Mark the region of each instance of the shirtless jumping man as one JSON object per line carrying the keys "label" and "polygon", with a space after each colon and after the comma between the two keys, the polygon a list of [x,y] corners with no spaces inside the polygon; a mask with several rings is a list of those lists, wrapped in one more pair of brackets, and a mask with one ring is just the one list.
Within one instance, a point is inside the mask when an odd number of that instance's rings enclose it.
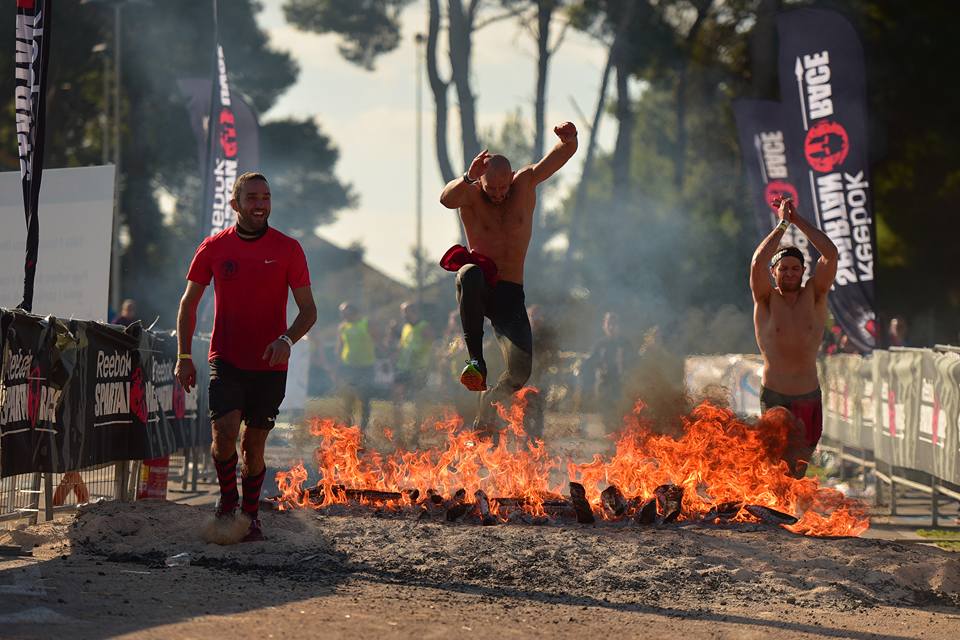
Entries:
{"label": "shirtless jumping man", "polygon": [[[795,478],[804,477],[808,462],[822,434],[822,406],[816,361],[827,314],[827,297],[837,272],[838,250],[828,236],[797,213],[792,200],[782,199],[775,201],[780,222],[760,244],[752,258],[750,284],[755,304],[754,319],[756,339],[764,360],[760,409],[764,412],[774,407],[785,407],[803,427],[803,433],[793,434],[784,457]],[[803,279],[805,269],[803,252],[794,247],[779,247],[782,236],[791,223],[804,233],[821,255],[814,272],[805,285]],[[771,285],[770,274],[776,286]]]}
{"label": "shirtless jumping man", "polygon": [[[445,207],[459,210],[470,250],[458,245],[449,250],[441,261],[444,268],[457,272],[456,285],[462,328],[470,359],[460,376],[461,384],[473,391],[481,391],[480,408],[475,427],[489,433],[496,421],[495,402],[502,402],[524,385],[531,373],[532,349],[531,329],[524,303],[524,261],[531,237],[537,186],[558,171],[574,154],[578,145],[576,128],[571,122],[564,122],[553,129],[561,141],[536,164],[525,166],[514,173],[508,159],[501,155],[492,155],[486,150],[477,155],[464,175],[448,183],[441,193],[440,201]],[[487,389],[487,371],[482,351],[484,317],[490,318],[507,367],[493,388]]]}

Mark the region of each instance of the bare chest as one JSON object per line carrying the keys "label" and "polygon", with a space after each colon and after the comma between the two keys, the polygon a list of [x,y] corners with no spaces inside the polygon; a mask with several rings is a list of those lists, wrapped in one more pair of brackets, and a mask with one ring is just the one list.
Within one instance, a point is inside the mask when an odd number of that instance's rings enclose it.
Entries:
{"label": "bare chest", "polygon": [[813,295],[803,294],[792,303],[775,293],[771,298],[768,308],[758,310],[757,325],[758,338],[762,338],[765,342],[800,347],[819,344],[822,335],[825,319],[825,306],[814,304]]}

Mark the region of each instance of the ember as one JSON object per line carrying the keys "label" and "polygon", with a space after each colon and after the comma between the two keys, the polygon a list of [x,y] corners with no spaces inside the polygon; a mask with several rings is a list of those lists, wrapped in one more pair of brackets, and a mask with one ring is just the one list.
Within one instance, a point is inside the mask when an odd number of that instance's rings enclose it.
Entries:
{"label": "ember", "polygon": [[[398,451],[389,455],[361,451],[361,430],[326,419],[313,420],[310,432],[320,440],[315,455],[321,481],[315,487],[303,488],[308,474],[302,464],[277,475],[279,509],[322,508],[344,503],[374,504],[400,512],[411,507],[423,517],[488,524],[507,522],[545,523],[551,520],[576,518],[576,522],[620,521],[646,525],[691,522],[761,522],[786,528],[795,533],[820,536],[856,536],[869,527],[865,506],[831,489],[820,487],[815,478],[793,479],[781,457],[787,443],[788,428],[777,411],[762,417],[756,425],[743,424],[731,411],[703,403],[684,419],[684,434],[678,439],[652,433],[646,426],[641,402],[626,419],[613,455],[607,460],[598,455],[585,464],[570,460],[565,463],[567,479],[559,477],[564,463],[548,455],[542,439],[527,439],[522,427],[528,389],[519,391],[512,406],[499,412],[508,425],[496,445],[465,426],[458,416],[435,424],[445,438],[444,446],[422,451]],[[560,494],[566,479],[570,499]]]}

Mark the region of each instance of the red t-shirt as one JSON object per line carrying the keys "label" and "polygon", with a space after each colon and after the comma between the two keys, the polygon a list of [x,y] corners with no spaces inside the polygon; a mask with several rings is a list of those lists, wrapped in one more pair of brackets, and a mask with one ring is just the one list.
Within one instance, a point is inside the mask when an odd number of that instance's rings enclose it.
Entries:
{"label": "red t-shirt", "polygon": [[270,227],[265,235],[253,241],[243,240],[237,234],[234,226],[204,240],[197,249],[187,275],[188,280],[206,286],[213,277],[215,296],[214,325],[208,359],[220,358],[238,368],[246,370],[286,370],[286,363],[271,367],[261,358],[267,346],[287,330],[286,313],[288,290],[310,285],[308,268],[304,253],[298,241]]}

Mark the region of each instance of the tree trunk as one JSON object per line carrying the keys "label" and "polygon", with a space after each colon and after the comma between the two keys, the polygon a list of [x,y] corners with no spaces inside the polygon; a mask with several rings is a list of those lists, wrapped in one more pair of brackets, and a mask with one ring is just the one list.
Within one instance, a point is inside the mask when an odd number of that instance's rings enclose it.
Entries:
{"label": "tree trunk", "polygon": [[614,44],[617,61],[614,65],[616,72],[616,83],[617,95],[616,114],[619,125],[613,156],[613,193],[615,203],[624,203],[628,200],[631,171],[632,149],[634,123],[634,115],[629,94],[628,82],[630,75],[622,44]]}
{"label": "tree trunk", "polygon": [[535,130],[531,162],[537,162],[543,157],[545,146],[545,124],[546,94],[549,60],[552,53],[549,46],[550,26],[556,4],[555,0],[538,0],[537,31],[537,42],[538,50],[534,124]]}
{"label": "tree trunk", "polygon": [[[447,183],[454,179],[457,174],[450,163],[448,144],[448,104],[447,97],[449,82],[440,78],[437,61],[438,47],[438,38],[440,26],[440,13],[439,0],[429,0],[429,9],[428,28],[426,48],[426,66],[428,79],[435,103],[435,117],[434,138],[436,154],[439,168],[443,181]],[[466,245],[465,230],[458,220],[458,229],[461,244]]]}
{"label": "tree trunk", "polygon": [[471,88],[470,72],[475,3],[472,3],[466,12],[460,0],[448,0],[448,29],[449,53],[451,68],[451,79],[455,86],[458,100],[462,138],[463,166],[464,171],[468,168],[473,159],[480,151],[476,125],[475,98]]}
{"label": "tree trunk", "polygon": [[606,106],[606,97],[609,78],[612,67],[613,50],[611,47],[604,69],[598,96],[597,104],[589,133],[589,138],[580,179],[576,191],[567,232],[568,246],[565,256],[563,272],[569,277],[576,245],[579,243],[580,219],[585,208],[587,187],[592,177],[598,127]]}
{"label": "tree trunk", "polygon": [[447,135],[448,119],[448,107],[447,96],[449,81],[442,80],[439,75],[437,60],[438,40],[440,16],[439,0],[429,0],[429,13],[426,56],[426,66],[428,79],[434,100],[435,108],[435,143],[437,159],[442,178],[446,183],[452,180],[457,175],[450,164]]}
{"label": "tree trunk", "polygon": [[674,155],[674,181],[678,194],[682,194],[685,181],[687,137],[686,121],[687,109],[687,91],[689,68],[695,42],[704,21],[713,3],[713,0],[701,0],[695,3],[697,15],[695,20],[685,39],[683,57],[679,66],[676,93],[676,111],[677,121],[676,144]]}
{"label": "tree trunk", "polygon": [[751,97],[763,99],[774,99],[778,92],[776,36],[776,14],[780,11],[781,0],[761,0],[756,13],[757,19],[750,36],[751,92]]}

